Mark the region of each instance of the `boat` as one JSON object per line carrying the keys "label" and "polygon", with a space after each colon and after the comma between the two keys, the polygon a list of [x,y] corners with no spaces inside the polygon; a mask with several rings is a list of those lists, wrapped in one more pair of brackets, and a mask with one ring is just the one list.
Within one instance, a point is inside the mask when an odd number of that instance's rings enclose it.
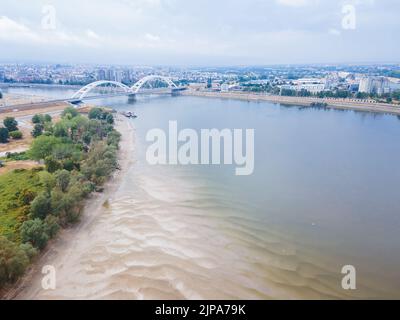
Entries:
{"label": "boat", "polygon": [[133,112],[129,111],[126,111],[122,112],[123,115],[128,118],[137,118],[137,115]]}

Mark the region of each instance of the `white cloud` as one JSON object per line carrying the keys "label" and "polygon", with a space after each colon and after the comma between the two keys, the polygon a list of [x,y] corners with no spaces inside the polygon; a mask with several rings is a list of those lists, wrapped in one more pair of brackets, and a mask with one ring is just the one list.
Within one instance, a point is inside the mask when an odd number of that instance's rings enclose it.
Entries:
{"label": "white cloud", "polygon": [[156,35],[154,35],[150,33],[146,33],[145,36],[146,39],[152,41],[160,41],[160,37]]}
{"label": "white cloud", "polygon": [[314,4],[318,1],[314,0],[276,0],[277,3],[284,6],[296,7],[300,7],[307,6],[313,4]]}
{"label": "white cloud", "polygon": [[101,38],[98,34],[93,31],[89,29],[87,31],[86,29],[86,34],[88,38],[95,40],[101,40]]}
{"label": "white cloud", "polygon": [[41,42],[43,39],[37,34],[31,30],[26,26],[15,21],[5,16],[0,16],[0,40],[3,40],[13,42]]}

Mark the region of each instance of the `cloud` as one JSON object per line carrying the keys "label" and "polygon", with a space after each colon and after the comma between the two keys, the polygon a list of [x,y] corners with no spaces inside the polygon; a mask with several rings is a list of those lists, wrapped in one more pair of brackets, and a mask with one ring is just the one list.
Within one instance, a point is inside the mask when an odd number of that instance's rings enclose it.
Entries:
{"label": "cloud", "polygon": [[0,40],[8,41],[13,42],[42,42],[41,37],[26,26],[15,21],[11,19],[6,16],[0,16]]}
{"label": "cloud", "polygon": [[98,34],[93,31],[89,29],[87,31],[86,29],[86,34],[88,38],[95,40],[101,40],[101,38]]}
{"label": "cloud", "polygon": [[160,41],[160,37],[156,35],[154,35],[150,33],[146,33],[145,36],[146,39],[152,41]]}
{"label": "cloud", "polygon": [[301,7],[311,5],[316,3],[318,1],[314,0],[276,0],[276,2],[280,5],[294,7]]}

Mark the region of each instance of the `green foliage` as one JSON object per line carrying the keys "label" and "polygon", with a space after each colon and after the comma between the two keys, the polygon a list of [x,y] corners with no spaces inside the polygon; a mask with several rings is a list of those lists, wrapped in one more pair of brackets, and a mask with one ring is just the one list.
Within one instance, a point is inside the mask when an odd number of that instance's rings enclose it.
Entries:
{"label": "green foliage", "polygon": [[28,160],[30,159],[27,153],[25,152],[22,152],[18,153],[7,153],[6,156],[7,160],[11,161],[15,161]]}
{"label": "green foliage", "polygon": [[68,107],[63,111],[62,116],[64,118],[70,119],[75,117],[79,115],[78,111],[74,108],[72,107]]}
{"label": "green foliage", "polygon": [[25,221],[21,227],[21,238],[23,242],[28,242],[34,247],[39,249],[43,249],[46,245],[50,237],[48,233],[48,227],[46,223],[40,219],[36,218],[37,219]]}
{"label": "green foliage", "polygon": [[45,219],[51,212],[51,200],[48,193],[46,192],[42,192],[32,201],[30,209],[30,217],[33,219],[39,218],[41,219]]}
{"label": "green foliage", "polygon": [[20,236],[19,229],[23,221],[27,219],[30,211],[29,204],[36,196],[38,194],[44,190],[44,188],[39,178],[42,172],[33,170],[16,170],[0,175],[0,236],[5,236],[11,241],[19,243],[20,241]]}
{"label": "green foliage", "polygon": [[18,130],[16,131],[9,132],[9,136],[12,138],[17,140],[18,139],[22,139],[23,135],[21,131]]}
{"label": "green foliage", "polygon": [[18,277],[22,275],[29,263],[29,258],[27,253],[31,254],[32,252],[25,246],[21,248],[16,244],[8,240],[4,237],[0,236],[0,286],[10,282],[14,282]]}
{"label": "green foliage", "polygon": [[6,143],[8,142],[9,134],[9,130],[7,128],[1,127],[0,128],[0,143]]}
{"label": "green foliage", "polygon": [[45,124],[46,122],[50,122],[52,121],[52,117],[48,114],[43,115],[41,114],[35,114],[32,118],[32,123],[37,124]]}
{"label": "green foliage", "polygon": [[53,173],[62,168],[62,166],[61,162],[57,161],[51,154],[51,156],[47,156],[45,159],[45,165],[46,169],[49,173]]}
{"label": "green foliage", "polygon": [[35,160],[40,160],[44,159],[52,154],[52,152],[55,147],[56,146],[61,143],[60,139],[53,136],[39,136],[34,140],[28,153],[31,158]]}
{"label": "green foliage", "polygon": [[63,192],[65,192],[67,189],[71,178],[71,174],[69,171],[65,170],[60,170],[55,173],[55,177],[56,187],[57,187]]}
{"label": "green foliage", "polygon": [[89,111],[88,118],[91,119],[101,119],[102,111],[102,109],[100,108],[93,108]]}
{"label": "green foliage", "polygon": [[14,119],[16,118],[10,117],[6,117],[3,121],[4,126],[8,129],[9,132],[16,131],[18,130],[18,126],[17,128],[18,122]]}
{"label": "green foliage", "polygon": [[[8,239],[3,241],[8,249],[7,255],[13,259],[0,260],[0,284],[13,280],[21,274],[38,249],[44,248],[49,239],[55,236],[60,227],[69,225],[79,219],[83,206],[82,200],[90,195],[97,186],[103,184],[117,166],[117,150],[121,135],[113,127],[114,120],[111,114],[101,109],[90,116],[95,118],[90,120],[80,115],[74,108],[67,108],[63,113],[62,120],[53,126],[50,119],[40,115],[35,115],[32,120],[36,124],[33,134],[35,138],[28,153],[8,154],[7,159],[25,159],[44,160],[46,170],[17,170],[0,176],[0,236],[4,236]],[[2,248],[0,243],[0,256]],[[14,269],[9,269],[11,264]]]}
{"label": "green foliage", "polygon": [[42,135],[43,134],[44,126],[41,124],[35,124],[33,131],[32,130],[31,135],[35,138],[36,138]]}

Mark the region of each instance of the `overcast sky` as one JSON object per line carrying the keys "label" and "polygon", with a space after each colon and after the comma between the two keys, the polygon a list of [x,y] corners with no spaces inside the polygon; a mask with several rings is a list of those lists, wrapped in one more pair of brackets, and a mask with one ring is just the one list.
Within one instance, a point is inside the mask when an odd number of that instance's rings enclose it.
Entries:
{"label": "overcast sky", "polygon": [[400,52],[400,1],[396,0],[105,0],[52,0],[42,1],[2,0],[0,6],[0,62],[28,61],[144,65],[255,65],[315,63],[399,62]]}

